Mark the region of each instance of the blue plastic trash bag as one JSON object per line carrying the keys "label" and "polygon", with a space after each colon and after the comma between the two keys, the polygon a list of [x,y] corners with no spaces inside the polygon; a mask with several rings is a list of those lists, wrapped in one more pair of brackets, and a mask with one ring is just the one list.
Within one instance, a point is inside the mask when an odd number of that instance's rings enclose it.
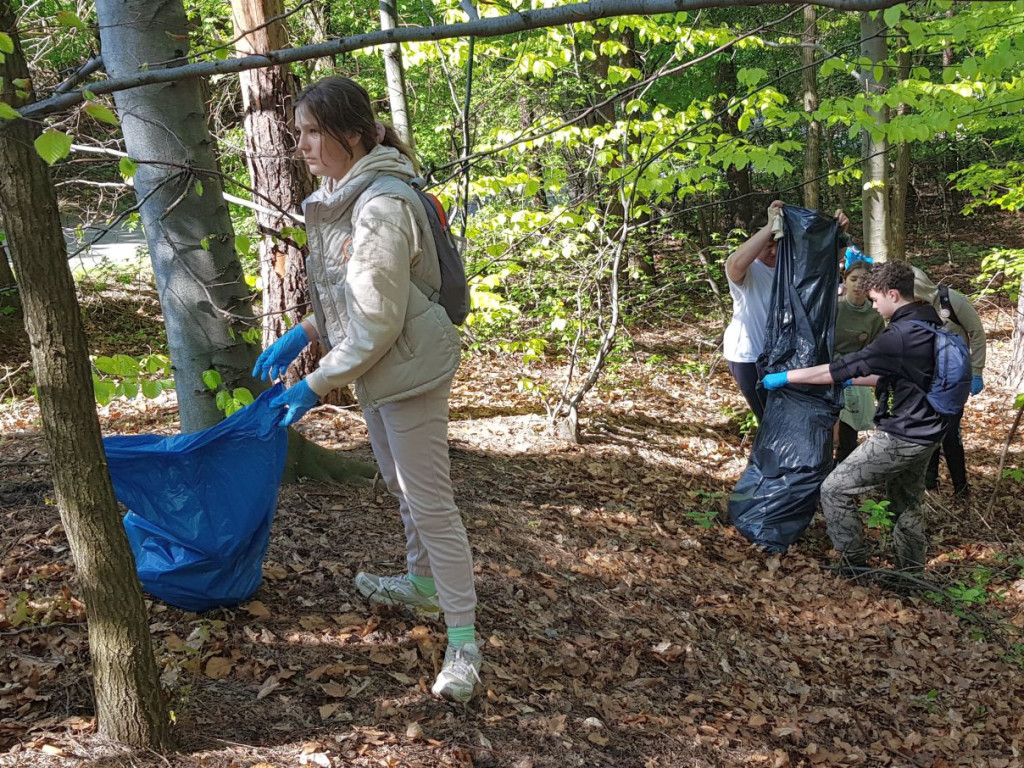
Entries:
{"label": "blue plastic trash bag", "polygon": [[270,400],[284,388],[279,384],[264,392],[256,401],[205,431],[168,437],[153,435],[115,436],[104,439],[107,460],[116,496],[129,510],[123,520],[143,588],[152,595],[172,605],[192,611],[235,605],[250,597],[259,587],[287,451],[287,430],[278,426],[284,407],[269,407]]}

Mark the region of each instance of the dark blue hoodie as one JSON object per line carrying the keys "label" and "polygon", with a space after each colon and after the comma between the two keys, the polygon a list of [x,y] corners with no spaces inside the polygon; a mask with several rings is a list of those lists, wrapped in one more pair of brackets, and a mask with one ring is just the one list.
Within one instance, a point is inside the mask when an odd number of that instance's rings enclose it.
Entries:
{"label": "dark blue hoodie", "polygon": [[878,429],[912,443],[924,445],[939,442],[946,428],[946,419],[932,408],[926,398],[934,373],[934,334],[909,322],[914,319],[940,327],[941,321],[933,306],[920,302],[913,302],[896,310],[884,332],[860,351],[848,354],[842,360],[829,365],[834,381],[872,375],[880,376],[875,392],[878,403],[874,420]]}

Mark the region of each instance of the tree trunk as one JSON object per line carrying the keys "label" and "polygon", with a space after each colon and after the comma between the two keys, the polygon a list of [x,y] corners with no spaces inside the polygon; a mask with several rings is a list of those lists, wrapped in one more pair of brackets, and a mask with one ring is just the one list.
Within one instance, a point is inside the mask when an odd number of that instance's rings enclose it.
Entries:
{"label": "tree trunk", "polygon": [[1007,381],[1013,392],[1020,393],[1024,388],[1024,279],[1022,279],[1017,308],[1014,318],[1011,343],[1012,347],[1012,356],[1010,365],[1008,370]]}
{"label": "tree trunk", "polygon": [[[415,146],[408,104],[401,47],[400,43],[388,43],[382,47],[391,113],[391,121],[402,140],[414,151]],[[381,30],[390,30],[397,28],[397,14],[395,0],[381,0],[379,5]]]}
{"label": "tree trunk", "polygon": [[[284,213],[300,213],[302,201],[314,190],[314,181],[305,163],[296,162],[293,134],[294,116],[293,101],[298,89],[295,78],[286,65],[253,70],[239,74],[244,111],[246,160],[256,201],[269,211],[256,211],[257,225],[262,236],[259,246],[261,275],[263,284],[263,345],[268,347],[309,312],[310,296],[304,265],[305,252],[290,239],[280,238],[281,229],[296,225]],[[265,52],[286,46],[286,31],[281,17],[284,12],[283,0],[232,0],[236,50],[242,55]],[[291,368],[284,379],[290,387],[314,370],[319,357],[316,345],[310,345]]]}
{"label": "tree trunk", "polygon": [[[755,208],[753,202],[749,166],[738,167],[731,165],[726,170],[726,184],[728,197],[725,206],[728,217],[727,228],[732,229],[737,228],[745,230],[750,229],[755,213]],[[735,96],[738,90],[735,63],[726,55],[721,55],[715,71],[714,81],[719,93],[716,111],[721,113],[720,123],[723,133],[733,137],[738,136],[738,118],[729,111],[723,111]]]}
{"label": "tree trunk", "polygon": [[[202,382],[203,371],[218,370],[226,388],[255,387],[250,374],[254,350],[242,340],[241,333],[254,324],[248,291],[234,247],[234,237],[207,122],[199,80],[191,79],[121,91],[116,94],[127,151],[139,164],[134,180],[166,328],[183,432],[193,432],[215,424],[222,418],[213,393]],[[99,0],[96,4],[104,62],[109,78],[127,77],[143,68],[158,68],[188,55],[188,32],[182,0],[154,3],[144,0]]]}
{"label": "tree trunk", "polygon": [[[808,4],[804,9],[804,28],[802,36],[801,60],[803,68],[802,78],[803,84],[803,105],[805,113],[811,115],[818,109],[819,103],[816,68],[814,62],[818,34],[816,20],[816,8]],[[815,210],[820,206],[821,127],[820,121],[812,118],[808,121],[805,151],[803,198],[804,207]]]}
{"label": "tree trunk", "polygon": [[[105,461],[95,407],[88,351],[58,216],[56,192],[46,167],[32,145],[39,132],[38,122],[13,121],[0,128],[0,208],[4,213],[7,235],[18,274],[45,437],[57,503],[77,571],[87,614],[98,727],[103,736],[142,749],[166,750],[170,745],[168,720],[152,646],[143,597]],[[2,68],[4,88],[3,100],[16,107],[21,105],[11,81],[30,77],[14,27],[15,17],[9,0],[0,0],[0,28],[15,40],[15,52],[6,56]]]}
{"label": "tree trunk", "polygon": [[[862,199],[864,250],[878,262],[884,262],[888,259],[889,215],[889,178],[888,141],[884,134],[864,130],[862,134],[862,174],[863,186]],[[886,26],[881,13],[876,14],[875,19],[870,12],[862,12],[861,17],[861,55],[882,66],[887,58]],[[887,78],[884,72],[881,79],[876,79],[872,68],[864,68],[864,88],[869,98],[880,96],[885,90]],[[880,126],[888,122],[888,108],[882,104],[874,109],[869,106],[867,111]]]}
{"label": "tree trunk", "polygon": [[[910,144],[904,140],[897,146],[892,178],[890,201],[890,220],[891,227],[889,257],[895,260],[902,260],[906,258],[906,204],[910,171]],[[901,51],[898,57],[898,76],[900,80],[908,79],[910,72],[911,56],[909,51]],[[897,115],[901,117],[908,115],[912,109],[907,103],[901,103],[897,109]]]}

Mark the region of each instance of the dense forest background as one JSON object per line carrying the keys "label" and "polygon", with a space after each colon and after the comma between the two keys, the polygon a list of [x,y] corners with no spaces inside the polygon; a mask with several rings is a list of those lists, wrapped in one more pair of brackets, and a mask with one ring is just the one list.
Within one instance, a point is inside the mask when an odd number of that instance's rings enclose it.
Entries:
{"label": "dense forest background", "polygon": [[[1024,99],[1024,2],[864,4],[699,7],[640,17],[613,3],[579,3],[577,20],[534,24],[567,7],[552,3],[320,3],[267,0],[69,3],[0,1],[1,232],[12,258],[0,258],[0,499],[8,537],[0,547],[0,639],[14,650],[0,670],[1,765],[164,765],[168,758],[126,752],[123,743],[163,751],[176,742],[175,765],[818,765],[1014,765],[1020,756],[1024,599],[1020,448],[1024,362],[1021,110]],[[260,592],[241,608],[196,616],[138,596],[116,568],[99,581],[122,589],[105,598],[93,580],[104,553],[126,550],[114,500],[99,494],[88,434],[194,431],[229,416],[259,393],[248,372],[257,352],[305,312],[300,201],[314,186],[292,155],[289,101],[300,86],[335,73],[355,78],[372,94],[380,116],[406,131],[465,245],[475,311],[462,331],[467,356],[452,398],[453,467],[477,560],[487,642],[483,692],[469,709],[452,709],[425,694],[442,630],[370,609],[355,597],[350,577],[365,564],[398,563],[401,546],[390,499],[360,482],[366,465],[331,463],[334,455],[370,460],[364,431],[347,393],[338,393],[304,423],[292,474],[305,480],[284,486]],[[756,428],[720,359],[721,333],[731,310],[723,263],[775,199],[850,216],[854,241],[877,258],[906,258],[973,298],[990,335],[987,389],[970,403],[964,428],[975,495],[963,504],[942,488],[928,497],[933,558],[923,579],[845,581],[822,569],[829,543],[818,525],[784,558],[760,555],[722,520]],[[97,258],[103,244],[136,232],[142,261]],[[82,321],[81,378],[63,377],[63,360],[76,360],[74,324]],[[133,695],[126,677],[104,674],[130,655],[140,668]],[[58,401],[70,391],[85,392],[88,417]],[[132,642],[103,632],[134,625]],[[234,66],[255,53],[273,66]],[[46,282],[69,265],[68,285]],[[302,52],[284,65],[270,51]],[[884,551],[886,526],[871,533]]]}

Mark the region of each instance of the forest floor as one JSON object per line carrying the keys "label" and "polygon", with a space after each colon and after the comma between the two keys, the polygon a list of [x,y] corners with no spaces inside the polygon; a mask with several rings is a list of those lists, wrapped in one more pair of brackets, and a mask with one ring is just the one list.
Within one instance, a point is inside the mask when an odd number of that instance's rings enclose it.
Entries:
{"label": "forest floor", "polygon": [[[1014,394],[1000,384],[1009,358],[1010,316],[1005,303],[988,302],[982,310],[990,341],[985,391],[970,401],[964,422],[973,494],[967,503],[954,503],[946,483],[927,497],[931,558],[922,582],[847,579],[825,569],[830,548],[819,516],[786,556],[762,554],[724,521],[727,500],[752,445],[742,427],[743,403],[714,348],[720,317],[633,333],[631,357],[609,372],[582,408],[583,441],[577,445],[552,436],[539,398],[518,392],[516,364],[499,357],[468,355],[453,389],[450,450],[458,500],[474,547],[485,659],[478,696],[467,706],[445,703],[428,693],[444,646],[443,624],[369,606],[351,584],[356,571],[401,572],[404,541],[394,502],[378,488],[304,483],[282,488],[259,592],[237,609],[194,614],[151,601],[151,627],[180,752],[167,756],[131,754],[95,735],[84,610],[56,506],[36,406],[26,398],[9,398],[0,408],[0,738],[0,766],[283,768],[293,766],[810,766],[814,765],[1011,766],[1024,764],[1024,495],[1020,481],[995,479],[1014,414]],[[143,324],[155,322],[151,296],[130,289],[118,299],[84,306],[86,321],[105,352],[145,352]],[[299,429],[322,444],[370,460],[366,431],[358,412],[325,405],[304,418]],[[175,433],[174,400],[115,404],[100,410],[103,434]],[[12,371],[28,346],[0,330],[1,361]],[[562,368],[535,366],[528,374],[557,387]],[[1019,434],[1008,455],[1007,468],[1024,468]]]}

